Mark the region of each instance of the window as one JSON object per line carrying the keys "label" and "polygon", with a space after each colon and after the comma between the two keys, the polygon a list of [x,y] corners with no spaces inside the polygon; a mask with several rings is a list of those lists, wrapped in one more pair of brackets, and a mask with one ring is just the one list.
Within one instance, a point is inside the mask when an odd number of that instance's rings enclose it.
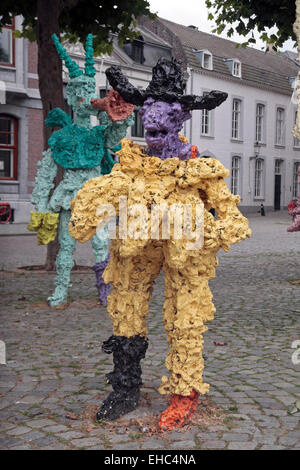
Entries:
{"label": "window", "polygon": [[235,155],[232,159],[231,179],[231,193],[235,195],[239,194],[240,190],[239,186],[241,185],[239,184],[240,178],[240,157]]}
{"label": "window", "polygon": [[133,61],[137,63],[142,64],[145,62],[144,53],[144,40],[142,36],[137,37],[139,38],[135,38],[131,43],[128,39],[125,43],[123,47],[124,51],[131,57]]}
{"label": "window", "polygon": [[[300,142],[295,136],[293,139],[293,146],[296,147],[300,147]],[[294,125],[296,125],[297,115],[297,111],[296,109],[294,116]]]}
{"label": "window", "polygon": [[239,139],[240,137],[241,114],[241,100],[237,99],[233,99],[232,116],[232,139]]}
{"label": "window", "polygon": [[265,110],[265,106],[262,104],[257,104],[256,109],[256,136],[255,138],[256,142],[260,143],[264,141],[264,124]]}
{"label": "window", "polygon": [[107,94],[107,89],[105,88],[99,88],[99,94],[100,98],[104,98]]}
{"label": "window", "polygon": [[202,67],[206,69],[212,70],[212,55],[210,53],[206,52],[204,52],[203,55],[202,63]]}
{"label": "window", "polygon": [[278,159],[276,159],[275,162],[275,175],[281,175],[282,160]]}
{"label": "window", "polygon": [[261,159],[256,159],[255,162],[255,177],[254,196],[257,197],[262,197],[263,195],[263,160]]}
{"label": "window", "polygon": [[4,115],[0,115],[0,179],[8,179],[17,180],[17,156],[18,152],[17,135],[17,120],[9,116]]}
{"label": "window", "polygon": [[292,194],[292,198],[296,198],[299,196],[299,192],[298,175],[298,170],[300,166],[300,162],[294,162],[293,169],[293,175]]}
{"label": "window", "polygon": [[238,61],[233,61],[232,74],[232,75],[237,77],[241,77],[241,63]]}
{"label": "window", "polygon": [[143,53],[143,41],[139,40],[134,40],[133,44],[132,45],[132,57],[134,61],[141,64],[144,62]]}
{"label": "window", "polygon": [[212,53],[208,50],[199,50],[193,49],[194,54],[195,54],[198,61],[202,68],[210,70],[213,70],[213,58]]}
{"label": "window", "polygon": [[276,145],[284,145],[284,126],[285,112],[283,108],[277,108],[276,113],[276,139],[275,141]]}
{"label": "window", "polygon": [[209,135],[210,133],[210,115],[208,110],[207,109],[203,109],[202,111],[201,124],[201,134],[204,135]]}
{"label": "window", "polygon": [[[205,109],[203,109],[201,113],[201,134],[204,135],[210,135],[211,131],[211,114],[209,110]],[[208,95],[208,92],[204,92],[203,95],[203,96]]]}
{"label": "window", "polygon": [[136,109],[135,109],[134,113],[135,121],[131,129],[131,136],[134,137],[139,137],[143,138],[144,136],[144,126],[143,126],[141,117],[138,111],[140,110]]}
{"label": "window", "polygon": [[4,27],[0,33],[0,64],[6,65],[9,66],[13,66],[14,64],[14,43],[13,32],[14,24],[13,22],[11,26],[8,25]]}

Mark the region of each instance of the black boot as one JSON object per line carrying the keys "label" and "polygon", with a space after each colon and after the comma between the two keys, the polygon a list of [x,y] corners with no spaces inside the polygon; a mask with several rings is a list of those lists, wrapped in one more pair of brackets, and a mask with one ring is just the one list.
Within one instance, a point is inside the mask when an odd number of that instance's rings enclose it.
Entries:
{"label": "black boot", "polygon": [[108,381],[112,386],[113,390],[103,403],[97,414],[97,420],[106,419],[113,420],[137,408],[140,395],[140,387],[142,384],[141,376],[142,372],[140,365],[140,360],[144,358],[149,343],[142,337],[137,335],[133,337],[117,336],[112,336],[102,344],[102,350],[109,354],[113,352],[114,370],[106,376]]}

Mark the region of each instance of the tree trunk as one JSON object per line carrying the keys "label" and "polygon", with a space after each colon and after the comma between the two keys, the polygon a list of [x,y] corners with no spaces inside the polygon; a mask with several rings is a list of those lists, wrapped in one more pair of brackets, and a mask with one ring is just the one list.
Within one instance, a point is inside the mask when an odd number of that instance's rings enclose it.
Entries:
{"label": "tree trunk", "polygon": [[[50,110],[59,107],[64,109],[62,70],[62,63],[53,44],[51,36],[54,32],[59,37],[59,17],[63,3],[61,0],[52,0],[48,2],[44,0],[37,0],[37,16],[38,20],[37,25],[38,63],[39,87],[43,110],[43,118],[45,120]],[[55,261],[59,247],[57,237],[56,239],[47,246],[47,255],[45,265],[45,269],[49,271],[55,270]],[[53,130],[44,125],[44,148],[48,148],[48,140]],[[60,166],[55,181],[55,188],[63,178],[63,170]]]}

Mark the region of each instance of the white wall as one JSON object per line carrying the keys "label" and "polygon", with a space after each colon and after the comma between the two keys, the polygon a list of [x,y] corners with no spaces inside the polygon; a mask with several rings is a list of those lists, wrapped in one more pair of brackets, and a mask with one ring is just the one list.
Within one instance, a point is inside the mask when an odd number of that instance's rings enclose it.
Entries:
{"label": "white wall", "polygon": [[[274,208],[274,184],[275,158],[283,159],[282,166],[281,207],[286,206],[292,197],[292,185],[293,165],[294,161],[300,161],[300,147],[297,151],[293,146],[293,140],[292,131],[296,107],[291,101],[291,97],[286,95],[237,83],[229,80],[216,78],[211,76],[198,73],[191,70],[187,86],[187,93],[199,95],[208,90],[217,89],[228,93],[228,98],[220,107],[211,112],[213,132],[211,137],[201,137],[201,110],[192,111],[192,120],[186,123],[185,130],[186,135],[192,143],[198,146],[200,153],[208,151],[221,161],[227,168],[231,170],[231,158],[235,154],[241,157],[241,206],[253,210],[259,207],[261,203],[270,208]],[[265,104],[266,141],[260,149],[260,154],[264,159],[264,198],[255,199],[254,195],[254,171],[255,159],[250,159],[254,154],[256,107],[257,101]],[[234,97],[242,99],[242,134],[241,141],[232,141],[231,136],[232,114],[232,101]],[[285,109],[285,147],[275,146],[276,108],[277,104]],[[229,188],[231,183],[231,176],[227,181]]]}

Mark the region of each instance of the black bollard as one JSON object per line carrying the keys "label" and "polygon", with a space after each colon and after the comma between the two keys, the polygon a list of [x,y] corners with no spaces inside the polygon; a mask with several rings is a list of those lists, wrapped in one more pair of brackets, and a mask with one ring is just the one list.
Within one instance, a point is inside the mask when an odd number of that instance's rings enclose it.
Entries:
{"label": "black bollard", "polygon": [[261,204],[260,209],[261,210],[257,211],[261,213],[261,216],[265,216],[265,211],[264,206],[265,205]]}

